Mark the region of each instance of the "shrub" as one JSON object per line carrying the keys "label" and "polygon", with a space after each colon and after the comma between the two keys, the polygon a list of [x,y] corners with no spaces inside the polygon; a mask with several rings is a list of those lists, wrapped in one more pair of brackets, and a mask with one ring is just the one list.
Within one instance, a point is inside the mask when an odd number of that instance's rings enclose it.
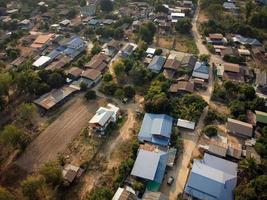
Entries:
{"label": "shrub", "polygon": [[87,101],[91,100],[96,99],[97,95],[96,97],[96,92],[94,90],[90,90],[85,93],[85,97]]}
{"label": "shrub", "polygon": [[217,132],[218,132],[216,127],[212,125],[210,125],[206,126],[203,130],[204,134],[208,136],[208,137],[212,137],[217,136]]}

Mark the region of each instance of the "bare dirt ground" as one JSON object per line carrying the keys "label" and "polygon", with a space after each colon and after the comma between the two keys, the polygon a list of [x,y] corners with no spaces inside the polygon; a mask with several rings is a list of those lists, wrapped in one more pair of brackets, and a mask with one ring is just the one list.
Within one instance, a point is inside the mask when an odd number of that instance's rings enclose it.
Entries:
{"label": "bare dirt ground", "polygon": [[104,175],[114,168],[118,167],[121,161],[122,161],[120,157],[116,156],[118,152],[117,151],[118,148],[125,142],[132,138],[136,120],[135,119],[135,114],[133,110],[129,109],[127,111],[128,115],[127,120],[119,131],[119,134],[108,141],[100,151],[97,156],[104,158],[106,162],[105,170],[101,172],[97,170],[89,170],[89,171],[84,177],[84,183],[79,193],[81,198],[82,198],[94,188],[102,178]]}
{"label": "bare dirt ground", "polygon": [[59,153],[64,151],[69,143],[79,134],[82,128],[86,126],[89,118],[92,117],[102,100],[91,102],[89,103],[85,102],[84,98],[80,95],[75,100],[67,109],[64,113],[63,113],[42,132],[26,149],[24,153],[20,156],[16,162],[18,165],[29,172],[31,172],[39,168],[43,164],[48,161],[56,159]]}

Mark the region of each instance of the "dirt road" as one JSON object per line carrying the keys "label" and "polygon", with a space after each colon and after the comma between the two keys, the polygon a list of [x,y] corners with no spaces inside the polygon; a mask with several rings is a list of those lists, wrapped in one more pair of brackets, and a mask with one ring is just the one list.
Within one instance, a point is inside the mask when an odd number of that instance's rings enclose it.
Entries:
{"label": "dirt road", "polygon": [[85,127],[88,122],[88,119],[93,116],[94,113],[99,106],[97,101],[86,103],[82,95],[76,97],[73,103],[68,107],[66,111],[62,114],[49,126],[28,146],[25,151],[18,159],[16,162],[19,166],[28,171],[31,172],[39,168],[43,164],[48,161],[56,159],[58,154],[59,153],[64,151],[69,143],[78,135],[83,127]]}
{"label": "dirt road", "polygon": [[[173,200],[177,199],[177,195],[183,192],[187,179],[190,170],[189,166],[193,155],[193,153],[199,142],[201,135],[201,131],[204,126],[204,120],[207,114],[208,108],[207,106],[203,112],[195,129],[195,131],[191,132],[181,132],[182,137],[183,139],[184,149],[182,153],[179,157],[177,161],[177,165],[172,169],[168,172],[160,191],[169,196],[169,200]],[[210,63],[222,63],[221,58],[215,55],[210,54],[206,47],[202,42],[202,37],[197,28],[200,9],[198,5],[194,17],[192,20],[192,34],[196,43],[197,47],[199,50],[200,54],[205,54],[210,55]],[[214,83],[214,77],[212,67],[210,67],[210,73],[209,71],[210,76],[208,85],[206,90],[198,93],[208,103],[210,103],[210,99],[213,91]],[[175,180],[172,186],[168,186],[166,182],[169,176],[174,176]]]}
{"label": "dirt road", "polygon": [[127,111],[128,116],[126,121],[119,131],[118,135],[110,139],[107,142],[99,152],[97,156],[101,157],[103,162],[104,159],[107,163],[106,162],[106,167],[104,171],[92,170],[91,170],[84,176],[82,180],[83,184],[79,192],[80,198],[78,199],[83,199],[84,196],[85,198],[86,193],[90,192],[94,187],[98,185],[98,181],[100,181],[103,176],[110,170],[119,166],[119,165],[122,160],[116,156],[112,154],[126,141],[132,138],[132,129],[134,128],[135,124],[135,110],[132,109],[136,106],[129,104],[128,107],[129,107]]}

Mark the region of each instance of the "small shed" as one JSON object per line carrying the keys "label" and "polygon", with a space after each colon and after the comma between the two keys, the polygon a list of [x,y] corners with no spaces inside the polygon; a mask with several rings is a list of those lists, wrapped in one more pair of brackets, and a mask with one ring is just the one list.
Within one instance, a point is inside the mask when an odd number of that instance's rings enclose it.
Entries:
{"label": "small shed", "polygon": [[190,121],[182,119],[178,119],[177,126],[179,127],[188,129],[193,130],[195,129],[195,122]]}
{"label": "small shed", "polygon": [[236,134],[240,136],[247,137],[252,137],[253,133],[253,125],[248,123],[233,119],[229,118],[228,117],[227,127],[228,131],[234,134]]}

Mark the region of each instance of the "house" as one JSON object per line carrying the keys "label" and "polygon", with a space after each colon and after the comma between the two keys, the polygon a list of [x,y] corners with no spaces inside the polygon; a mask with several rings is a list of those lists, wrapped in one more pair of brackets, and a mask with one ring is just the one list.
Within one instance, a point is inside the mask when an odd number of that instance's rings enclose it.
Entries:
{"label": "house", "polygon": [[173,23],[177,23],[178,20],[181,19],[185,18],[185,13],[179,12],[175,12],[171,13],[171,22]]}
{"label": "house", "polygon": [[222,74],[223,80],[229,80],[239,82],[244,82],[245,80],[245,72],[243,68],[238,64],[228,63],[224,63],[223,65],[223,69],[221,70],[223,70]]}
{"label": "house", "polygon": [[192,76],[196,78],[207,80],[209,79],[209,68],[206,63],[202,62],[196,62],[193,72]]}
{"label": "house", "polygon": [[90,5],[86,5],[80,8],[80,15],[83,19],[83,17],[94,16],[96,12],[96,5],[92,4],[88,4]]}
{"label": "house", "polygon": [[153,57],[156,51],[156,49],[154,48],[148,47],[146,51],[146,55],[149,56]]}
{"label": "house", "polygon": [[132,27],[133,32],[134,31],[138,31],[140,26],[143,24],[139,21],[137,20],[135,20],[134,22],[133,20]]}
{"label": "house", "polygon": [[213,155],[224,158],[225,157],[226,157],[228,146],[227,148],[227,144],[222,143],[222,144],[215,143],[211,143],[208,148],[208,152]]}
{"label": "house", "polygon": [[257,0],[255,1],[262,5],[267,5],[267,0]]}
{"label": "house", "polygon": [[100,53],[96,55],[86,64],[85,63],[85,68],[88,68],[97,70],[102,73],[104,73],[108,65],[108,63],[110,59],[111,58],[103,53]]}
{"label": "house", "polygon": [[115,54],[119,51],[120,47],[121,46],[119,41],[113,40],[112,39],[109,43],[105,43],[102,48],[103,50],[101,51],[107,55],[107,56],[111,56],[111,57],[115,56]]}
{"label": "house", "polygon": [[155,151],[149,151],[141,149],[138,149],[138,154],[131,172],[131,176],[133,176],[147,182],[147,190],[152,191],[158,191],[163,180],[168,159],[168,153],[159,150]]}
{"label": "house", "polygon": [[169,93],[175,94],[179,94],[192,93],[194,90],[194,84],[193,82],[185,81],[178,81],[178,83],[175,83],[171,85],[168,91],[169,91]]}
{"label": "house", "polygon": [[53,34],[42,34],[38,36],[31,45],[30,47],[35,49],[39,49],[42,50],[48,46],[48,45],[52,40],[55,35]]}
{"label": "house", "polygon": [[260,123],[267,124],[267,113],[266,112],[258,111],[256,109],[255,114],[256,112],[256,121]]}
{"label": "house", "polygon": [[187,67],[191,69],[193,69],[197,61],[197,59],[194,55],[190,54],[185,54],[182,59],[180,63],[180,66],[183,67]]}
{"label": "house", "polygon": [[146,113],[144,117],[140,131],[138,135],[138,138],[140,142],[147,142],[163,146],[168,146],[169,143],[172,130],[172,124],[173,120],[170,116],[163,114],[156,114]]}
{"label": "house", "polygon": [[222,45],[226,43],[227,41],[225,37],[221,34],[217,33],[213,34],[209,34],[208,38],[207,36],[206,39],[207,43],[215,45]]}
{"label": "house", "polygon": [[86,42],[84,40],[77,36],[72,36],[67,43],[63,44],[60,48],[64,49],[63,52],[64,54],[68,56],[72,59],[74,59],[83,52],[86,48]]}
{"label": "house", "polygon": [[146,190],[143,196],[142,200],[168,200],[168,197],[160,192],[154,192],[148,191]]}
{"label": "house", "polygon": [[32,28],[33,26],[33,25],[29,19],[25,19],[21,21],[18,23],[18,28],[22,29],[23,30],[27,30]]}
{"label": "house", "polygon": [[223,5],[224,8],[228,10],[236,10],[237,9],[236,5],[232,2],[224,2]]}
{"label": "house", "polygon": [[105,107],[101,107],[97,110],[95,115],[93,116],[89,122],[89,127],[91,131],[95,133],[99,133],[102,135],[104,135],[106,129],[111,122],[115,122],[114,123],[117,121],[118,111],[119,113],[119,108],[112,104],[107,104],[107,106]]}
{"label": "house", "polygon": [[52,90],[52,91],[45,94],[38,98],[39,99],[34,100],[34,103],[46,111],[52,110],[55,107],[61,103],[71,95],[75,93],[79,89],[66,85],[62,87],[61,88]]}
{"label": "house", "polygon": [[100,71],[93,69],[86,69],[86,70],[82,72],[81,77],[85,79],[87,79],[92,82],[92,86],[93,85],[100,81],[100,80],[102,76]]}
{"label": "house", "polygon": [[68,70],[67,70],[66,74],[70,79],[75,80],[79,79],[83,71],[81,68],[76,67],[72,67]]}
{"label": "house", "polygon": [[235,34],[232,38],[233,42],[238,43],[244,45],[256,46],[260,46],[262,45],[258,40],[254,38],[250,38],[244,37],[241,35],[236,34],[236,36]]}
{"label": "house", "polygon": [[36,60],[32,65],[37,68],[42,68],[46,66],[51,62],[52,62],[52,59],[50,57],[46,56],[42,56]]}
{"label": "house", "polygon": [[154,56],[152,60],[148,66],[148,70],[149,68],[152,72],[156,73],[159,73],[161,70],[165,62],[166,58],[162,56]]}
{"label": "house", "polygon": [[242,48],[241,50],[241,48],[237,50],[239,55],[240,56],[247,57],[251,56],[251,54],[249,50],[247,49]]}
{"label": "house", "polygon": [[52,63],[49,64],[46,68],[46,70],[52,70],[61,69],[67,64],[71,61],[71,60],[72,59],[67,56],[63,54],[60,55],[56,58],[54,59]]}
{"label": "house", "polygon": [[187,182],[185,188],[185,195],[190,198],[193,198],[205,200],[233,200],[234,198],[233,193],[237,183],[237,169],[238,165],[236,163],[222,159],[212,155],[205,153],[203,160],[197,160],[195,159]]}
{"label": "house", "polygon": [[125,188],[119,187],[113,197],[112,200],[137,200],[137,195],[136,197],[135,192],[131,187],[127,186]]}
{"label": "house", "polygon": [[84,170],[79,167],[75,166],[71,164],[66,164],[68,165],[65,165],[63,170],[62,173],[63,180],[67,182],[69,184],[71,184],[75,179],[80,177],[82,174]]}
{"label": "house", "polygon": [[195,122],[182,119],[178,119],[177,124],[178,127],[187,129],[192,130],[196,129],[195,128]]}
{"label": "house", "polygon": [[176,72],[180,65],[180,62],[178,60],[174,59],[167,59],[163,67],[164,70],[163,71],[164,76],[167,78],[172,78],[174,77]]}
{"label": "house", "polygon": [[62,21],[59,23],[60,26],[65,27],[69,26],[71,23],[72,22],[68,19],[66,19]]}
{"label": "house", "polygon": [[121,50],[121,54],[123,57],[127,57],[131,55],[132,55],[132,54],[135,50],[137,47],[137,45],[133,43],[127,43]]}
{"label": "house", "polygon": [[193,1],[188,0],[184,0],[183,3],[183,7],[189,8],[193,8],[194,7],[193,2]]}
{"label": "house", "polygon": [[229,118],[228,118],[227,122],[227,126],[228,132],[239,135],[239,136],[246,137],[252,137],[253,133],[253,125],[248,123],[233,119]]}

